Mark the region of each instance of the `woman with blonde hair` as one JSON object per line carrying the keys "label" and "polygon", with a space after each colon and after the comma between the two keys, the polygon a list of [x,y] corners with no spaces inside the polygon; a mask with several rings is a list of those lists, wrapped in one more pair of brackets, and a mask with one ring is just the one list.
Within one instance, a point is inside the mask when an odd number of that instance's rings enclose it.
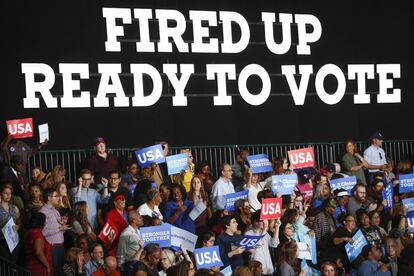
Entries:
{"label": "woman with blonde hair", "polygon": [[52,171],[47,174],[43,183],[43,190],[45,190],[47,188],[56,188],[58,184],[64,182],[65,174],[66,176],[66,171],[63,166],[59,165],[56,165],[52,170]]}
{"label": "woman with blonde hair", "polygon": [[63,275],[65,276],[69,276],[84,275],[84,271],[85,271],[84,267],[85,263],[84,257],[82,249],[74,247],[71,247],[66,253],[65,258],[65,262],[62,269],[63,269]]}
{"label": "woman with blonde hair", "polygon": [[188,162],[187,169],[181,174],[182,178],[182,184],[185,188],[186,192],[189,192],[191,187],[191,182],[194,175],[194,169],[195,167],[193,161],[193,157],[192,153],[190,149],[183,149],[179,152],[182,154],[183,153],[187,153],[188,155],[187,164]]}

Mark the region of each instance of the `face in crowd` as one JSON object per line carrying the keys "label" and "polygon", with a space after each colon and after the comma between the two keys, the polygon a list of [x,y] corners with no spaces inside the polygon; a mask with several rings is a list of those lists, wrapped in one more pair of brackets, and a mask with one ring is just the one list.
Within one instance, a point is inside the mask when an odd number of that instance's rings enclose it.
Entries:
{"label": "face in crowd", "polygon": [[160,194],[160,198],[161,196],[162,201],[167,202],[170,194],[170,191],[167,186],[163,185],[164,186],[160,186],[159,192]]}
{"label": "face in crowd", "polygon": [[102,154],[106,152],[106,144],[104,143],[98,143],[100,144],[96,145],[96,150],[98,154]]}
{"label": "face in crowd", "polygon": [[117,189],[120,183],[121,179],[120,175],[117,173],[111,173],[109,179],[109,184],[110,188],[115,189]]}
{"label": "face in crowd", "polygon": [[53,192],[53,194],[48,196],[48,198],[49,204],[55,207],[59,206],[59,197],[57,192]]}
{"label": "face in crowd", "polygon": [[234,219],[231,219],[230,223],[227,227],[227,228],[231,233],[235,233],[239,230],[237,228],[238,224],[236,220],[237,219],[232,218]]}
{"label": "face in crowd", "polygon": [[2,193],[1,194],[1,201],[4,202],[10,203],[9,202],[11,201],[12,195],[12,190],[9,188],[4,188]]}
{"label": "face in crowd", "polygon": [[230,180],[232,177],[233,172],[231,166],[227,164],[223,167],[222,176],[224,178]]}
{"label": "face in crowd", "polygon": [[366,200],[366,188],[361,186],[358,186],[354,193],[354,195],[357,201],[360,202],[365,202]]}
{"label": "face in crowd", "polygon": [[215,241],[215,237],[213,235],[211,238],[204,242],[203,243],[203,247],[212,247],[214,245]]}
{"label": "face in crowd", "polygon": [[95,246],[91,254],[91,256],[95,262],[100,263],[98,264],[103,264],[104,260],[104,252],[102,247],[100,246]]}
{"label": "face in crowd", "polygon": [[354,154],[355,152],[355,147],[353,143],[352,142],[348,142],[346,145],[346,149],[347,153]]}
{"label": "face in crowd", "polygon": [[382,146],[382,142],[384,141],[376,138],[375,137],[372,141],[372,143],[373,145],[378,147]]}
{"label": "face in crowd", "polygon": [[182,194],[180,188],[176,187],[174,187],[172,192],[173,198],[176,201],[181,201],[182,199]]}
{"label": "face in crowd", "polygon": [[124,199],[123,197],[118,199],[114,202],[114,204],[116,209],[120,210],[124,210],[126,205],[125,197]]}
{"label": "face in crowd", "polygon": [[84,175],[83,173],[81,177],[82,179],[82,186],[86,188],[90,188],[89,187],[92,182],[92,175],[89,173],[84,173]]}
{"label": "face in crowd", "polygon": [[199,179],[201,178],[195,177],[194,177],[192,181],[192,187],[194,190],[195,191],[200,191],[202,184],[201,180]]}

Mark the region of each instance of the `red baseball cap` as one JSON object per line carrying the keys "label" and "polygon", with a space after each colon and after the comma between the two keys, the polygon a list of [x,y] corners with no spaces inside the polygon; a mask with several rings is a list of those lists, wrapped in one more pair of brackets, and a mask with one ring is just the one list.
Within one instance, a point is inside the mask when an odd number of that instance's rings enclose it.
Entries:
{"label": "red baseball cap", "polygon": [[125,201],[125,199],[124,195],[120,194],[116,195],[113,199],[113,203],[114,202],[118,200],[122,200]]}
{"label": "red baseball cap", "polygon": [[100,137],[99,137],[95,139],[95,146],[97,146],[101,143],[102,143],[106,144],[104,138]]}

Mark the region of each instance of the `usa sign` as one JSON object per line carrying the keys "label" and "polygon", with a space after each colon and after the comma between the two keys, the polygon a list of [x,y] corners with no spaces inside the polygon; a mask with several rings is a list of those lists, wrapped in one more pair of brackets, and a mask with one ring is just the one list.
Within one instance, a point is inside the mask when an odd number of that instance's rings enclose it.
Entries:
{"label": "usa sign", "polygon": [[282,198],[266,198],[262,199],[262,206],[261,211],[260,220],[271,219],[276,219],[281,217],[282,207]]}
{"label": "usa sign", "polygon": [[312,147],[307,148],[288,151],[288,156],[291,164],[294,169],[297,169],[309,167],[313,167],[315,163],[314,160],[314,151]]}
{"label": "usa sign", "polygon": [[32,137],[33,135],[33,125],[32,118],[26,118],[22,119],[10,120],[6,121],[8,133],[11,137],[12,138],[23,138]]}

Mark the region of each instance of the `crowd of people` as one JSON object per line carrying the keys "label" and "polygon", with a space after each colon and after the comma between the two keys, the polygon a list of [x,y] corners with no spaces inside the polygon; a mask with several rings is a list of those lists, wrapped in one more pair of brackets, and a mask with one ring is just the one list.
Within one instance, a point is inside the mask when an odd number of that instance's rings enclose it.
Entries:
{"label": "crowd of people", "polygon": [[[14,223],[13,229],[19,234],[20,241],[11,253],[4,235],[0,231],[0,256],[36,275],[134,275],[138,276],[173,275],[183,276],[202,275],[223,275],[222,270],[231,265],[232,275],[279,275],[283,276],[304,275],[391,275],[412,275],[414,271],[414,242],[407,221],[407,210],[402,203],[402,199],[411,197],[412,193],[399,194],[399,176],[413,172],[410,160],[401,160],[396,164],[388,158],[382,148],[383,136],[379,133],[373,133],[370,146],[359,154],[352,140],[344,142],[344,154],[333,164],[316,164],[311,168],[293,169],[285,155],[271,159],[273,172],[256,174],[248,167],[247,156],[251,153],[245,148],[238,150],[233,163],[220,165],[218,176],[212,175],[210,164],[204,161],[195,163],[190,149],[180,151],[188,154],[188,167],[179,174],[168,175],[166,163],[155,164],[142,168],[136,159],[127,160],[125,167],[118,157],[107,152],[105,139],[96,138],[93,153],[78,174],[77,183],[67,182],[64,164],[56,166],[48,172],[37,166],[28,174],[26,170],[29,158],[48,143],[46,142],[33,148],[21,140],[7,138],[2,143],[0,181],[0,228],[4,227],[11,219]],[[197,269],[195,255],[184,247],[161,247],[156,243],[143,243],[140,230],[144,227],[157,226],[167,223],[199,236],[196,248],[218,246],[223,266]],[[272,189],[272,175],[297,174],[297,185],[291,195],[284,195]],[[261,220],[262,199],[275,197],[282,198],[282,214],[279,219]],[[304,241],[308,236],[316,239],[317,263],[299,259],[298,243]],[[367,242],[355,260],[350,261],[344,245],[354,243],[353,237],[360,229]],[[354,175],[358,181],[350,193],[343,189],[333,189],[330,184],[332,180]],[[248,189],[247,198],[238,199],[234,204],[234,211],[226,211],[226,195]],[[109,219],[119,233],[109,243],[100,236]],[[237,245],[246,235],[262,237],[253,248]],[[382,191],[390,184],[394,192],[393,207],[389,208]],[[207,207],[194,221],[189,214],[200,201]],[[170,155],[168,143],[161,141],[164,156]]]}

